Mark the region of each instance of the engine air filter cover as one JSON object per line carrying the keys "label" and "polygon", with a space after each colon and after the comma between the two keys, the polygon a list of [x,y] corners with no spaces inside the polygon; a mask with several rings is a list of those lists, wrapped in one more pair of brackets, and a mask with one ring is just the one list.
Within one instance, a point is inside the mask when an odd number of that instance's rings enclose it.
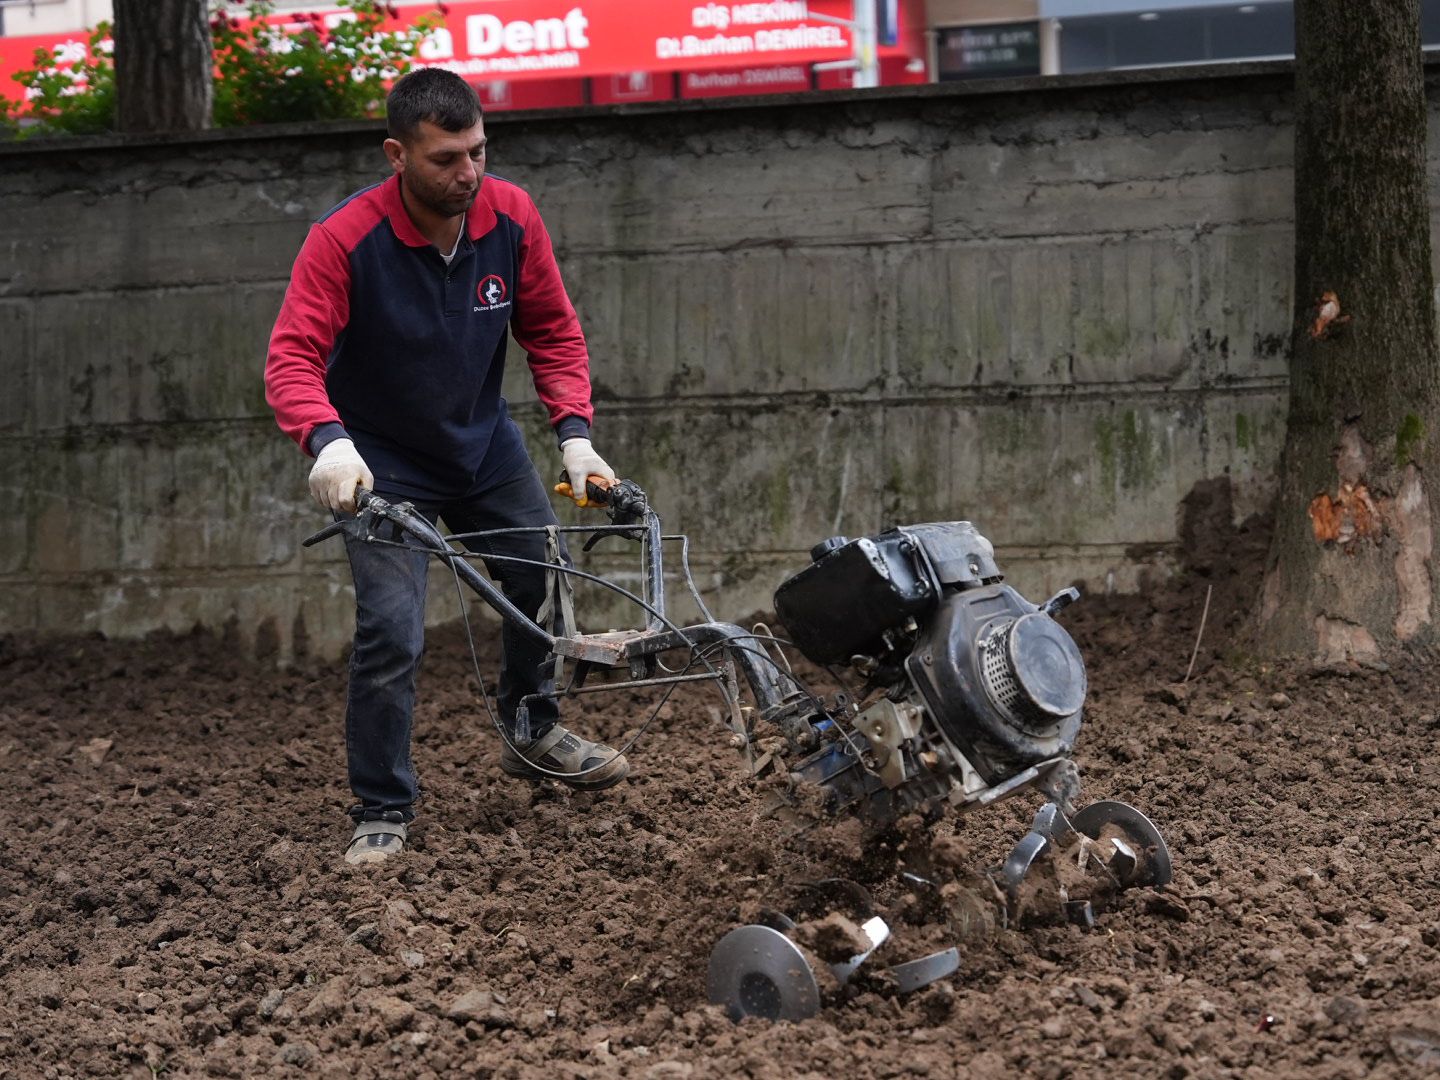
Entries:
{"label": "engine air filter cover", "polygon": [[1072,715],[1082,708],[1088,688],[1082,656],[1070,635],[1048,615],[1033,611],[1008,623],[990,637],[984,647],[983,675],[987,690],[995,703],[1019,719],[1047,723]]}
{"label": "engine air filter cover", "polygon": [[[988,785],[999,784],[1030,766],[1069,755],[1083,719],[1084,671],[1079,652],[1059,625],[1052,623],[1061,641],[1046,641],[1050,631],[1040,630],[1038,647],[1030,638],[1029,621],[1051,621],[1007,584],[980,585],[946,593],[936,613],[928,620],[904,666],[907,674],[943,733],[970,762]],[[1070,708],[1060,717],[1032,704],[1036,696],[1052,708]],[[1024,625],[1016,639],[1021,679],[1010,645],[1011,634]],[[1065,670],[1074,678],[1067,692]]]}

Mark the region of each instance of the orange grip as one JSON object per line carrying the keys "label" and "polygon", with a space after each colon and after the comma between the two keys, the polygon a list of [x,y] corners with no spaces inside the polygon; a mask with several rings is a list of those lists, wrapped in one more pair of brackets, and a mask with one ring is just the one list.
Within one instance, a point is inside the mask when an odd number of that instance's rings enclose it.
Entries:
{"label": "orange grip", "polygon": [[585,508],[597,507],[607,505],[608,501],[602,497],[613,482],[605,477],[593,474],[587,478],[586,491],[576,498],[567,473],[562,472],[560,482],[554,486],[554,492],[573,499],[578,507]]}

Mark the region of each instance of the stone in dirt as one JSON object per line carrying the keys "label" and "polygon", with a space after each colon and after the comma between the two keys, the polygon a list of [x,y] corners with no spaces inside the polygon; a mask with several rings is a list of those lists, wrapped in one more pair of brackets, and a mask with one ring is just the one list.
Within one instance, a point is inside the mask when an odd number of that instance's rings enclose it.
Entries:
{"label": "stone in dirt", "polygon": [[473,990],[463,994],[448,1006],[445,1016],[457,1023],[477,1022],[489,1028],[507,1028],[513,1026],[513,1021],[508,1010],[497,1001],[493,992],[486,990]]}
{"label": "stone in dirt", "polygon": [[1353,1026],[1359,1026],[1365,1022],[1367,1009],[1364,1003],[1348,996],[1337,996],[1327,1003],[1324,1010],[1326,1016],[1335,1023]]}
{"label": "stone in dirt", "polygon": [[94,767],[99,767],[103,762],[114,744],[114,739],[96,737],[79,746],[75,751]]}
{"label": "stone in dirt", "polygon": [[300,1017],[310,1023],[324,1023],[334,1020],[349,1007],[351,1000],[350,990],[344,979],[333,979],[323,985],[311,1000],[301,1010]]}
{"label": "stone in dirt", "polygon": [[1391,1034],[1389,1041],[1392,1051],[1401,1062],[1428,1070],[1440,1069],[1440,1032],[1416,1028],[1405,1028]]}
{"label": "stone in dirt", "polygon": [[368,1009],[378,1017],[387,1031],[393,1034],[407,1029],[416,1019],[416,1010],[410,1003],[396,997],[387,995],[375,998],[368,1002]]}
{"label": "stone in dirt", "polygon": [[319,1053],[319,1049],[313,1043],[306,1041],[285,1043],[275,1055],[275,1060],[280,1063],[303,1068],[313,1062]]}

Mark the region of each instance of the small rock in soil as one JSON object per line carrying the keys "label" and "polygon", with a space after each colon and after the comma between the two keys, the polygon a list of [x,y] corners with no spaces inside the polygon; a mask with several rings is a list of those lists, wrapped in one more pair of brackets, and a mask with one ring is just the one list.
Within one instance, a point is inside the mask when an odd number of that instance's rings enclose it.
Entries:
{"label": "small rock in soil", "polygon": [[496,1001],[495,995],[491,991],[483,990],[472,990],[462,995],[451,1004],[445,1013],[448,1018],[458,1023],[478,1022],[489,1028],[504,1028],[513,1026],[513,1021],[508,1011]]}
{"label": "small rock in soil", "polygon": [[1179,921],[1188,921],[1191,915],[1189,908],[1181,898],[1175,894],[1162,891],[1156,891],[1146,894],[1143,906],[1147,912],[1151,914],[1161,915]]}
{"label": "small rock in soil", "polygon": [[647,1068],[644,1073],[645,1080],[686,1080],[694,1074],[694,1066],[687,1062],[668,1060],[655,1063]]}
{"label": "small rock in soil", "polygon": [[281,1063],[302,1068],[306,1067],[315,1059],[319,1052],[318,1048],[314,1044],[304,1041],[285,1043],[276,1054],[276,1060]]}
{"label": "small rock in soil", "polygon": [[1366,1019],[1367,1009],[1364,1003],[1347,996],[1337,996],[1327,1003],[1324,1010],[1327,1017],[1335,1023],[1356,1027],[1362,1025]]}
{"label": "small rock in soil", "polygon": [[342,979],[333,979],[325,984],[301,1011],[301,1017],[309,1023],[325,1023],[336,1018],[348,1007],[350,1000],[349,989]]}
{"label": "small rock in soil", "polygon": [[1103,1011],[1103,1005],[1099,996],[1083,984],[1075,984],[1074,989],[1075,998],[1086,1008],[1097,1015]]}
{"label": "small rock in soil", "polygon": [[1211,774],[1217,777],[1227,777],[1238,771],[1244,765],[1239,758],[1231,752],[1221,750],[1212,755],[1209,761],[1209,767]]}
{"label": "small rock in soil", "polygon": [[394,1034],[404,1030],[412,1024],[417,1012],[410,1003],[393,996],[380,996],[369,1003],[369,1010],[377,1015],[388,1032]]}
{"label": "small rock in soil", "polygon": [[1440,1069],[1440,1032],[1415,1028],[1406,1028],[1392,1034],[1389,1041],[1392,1050],[1399,1061],[1427,1069]]}
{"label": "small rock in soil", "polygon": [[103,762],[115,743],[113,739],[96,737],[78,747],[76,752],[80,755],[92,766],[99,767]]}

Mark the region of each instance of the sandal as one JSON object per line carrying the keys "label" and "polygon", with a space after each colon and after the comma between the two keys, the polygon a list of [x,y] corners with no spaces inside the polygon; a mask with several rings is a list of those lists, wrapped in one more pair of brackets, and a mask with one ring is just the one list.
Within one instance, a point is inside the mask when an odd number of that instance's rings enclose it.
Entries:
{"label": "sandal", "polygon": [[556,779],[578,790],[600,790],[617,784],[628,775],[629,764],[626,757],[609,746],[582,739],[557,723],[551,729],[522,752],[513,748],[508,740],[503,747],[500,762],[503,771],[509,775],[530,780]]}
{"label": "sandal", "polygon": [[408,836],[406,823],[377,820],[361,822],[357,824],[351,841],[344,856],[346,863],[353,865],[380,863],[403,851]]}

